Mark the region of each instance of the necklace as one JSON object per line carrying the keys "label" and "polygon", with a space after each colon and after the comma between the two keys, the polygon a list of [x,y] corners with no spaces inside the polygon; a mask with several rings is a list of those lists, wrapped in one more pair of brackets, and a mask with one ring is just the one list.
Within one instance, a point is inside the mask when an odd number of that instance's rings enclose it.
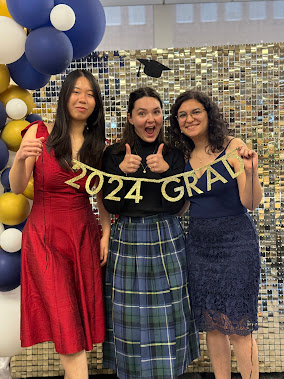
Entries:
{"label": "necklace", "polygon": [[202,161],[195,153],[196,158],[199,160],[199,161],[201,165]]}
{"label": "necklace", "polygon": [[[143,172],[142,170],[143,174],[146,174],[146,171],[148,167],[147,163],[145,167],[142,163],[142,159],[140,163],[140,164],[143,170]],[[134,148],[136,155],[139,155],[136,148]],[[155,146],[155,148],[152,154],[155,154],[157,148]]]}
{"label": "necklace", "polygon": [[[204,156],[201,158],[196,155],[196,153],[193,155],[198,159],[200,164],[201,164],[203,159],[204,159]],[[209,154],[209,152],[208,154],[205,150],[205,156]]]}

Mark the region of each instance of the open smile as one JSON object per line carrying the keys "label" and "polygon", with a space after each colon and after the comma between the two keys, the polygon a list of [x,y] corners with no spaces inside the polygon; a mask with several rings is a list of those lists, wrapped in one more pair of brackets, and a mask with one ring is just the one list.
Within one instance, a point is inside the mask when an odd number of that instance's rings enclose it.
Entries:
{"label": "open smile", "polygon": [[152,136],[154,134],[155,130],[155,126],[151,127],[147,127],[146,126],[145,131],[148,136]]}

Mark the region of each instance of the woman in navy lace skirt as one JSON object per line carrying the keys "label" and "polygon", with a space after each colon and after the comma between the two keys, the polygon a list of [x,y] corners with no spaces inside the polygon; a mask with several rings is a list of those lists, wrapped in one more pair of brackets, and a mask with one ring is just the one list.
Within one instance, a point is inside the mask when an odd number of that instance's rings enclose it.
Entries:
{"label": "woman in navy lace skirt", "polygon": [[[192,192],[187,194],[190,206],[189,210],[190,218],[187,241],[187,250],[189,270],[189,277],[193,309],[200,331],[207,331],[207,344],[216,379],[231,378],[231,361],[230,342],[232,343],[241,373],[243,378],[258,378],[258,355],[256,343],[252,335],[253,331],[258,329],[257,310],[260,264],[258,238],[254,224],[247,211],[258,206],[263,195],[257,172],[258,160],[256,152],[248,148],[240,139],[228,136],[227,124],[223,119],[216,104],[205,94],[199,91],[190,90],[180,95],[171,109],[171,124],[170,133],[172,141],[183,150],[187,160],[186,171],[197,170],[197,182],[190,187]],[[220,157],[236,149],[244,164],[244,171],[236,178],[232,178]],[[234,158],[226,159],[234,173],[240,170],[240,162]],[[213,163],[214,171],[201,167]]]}

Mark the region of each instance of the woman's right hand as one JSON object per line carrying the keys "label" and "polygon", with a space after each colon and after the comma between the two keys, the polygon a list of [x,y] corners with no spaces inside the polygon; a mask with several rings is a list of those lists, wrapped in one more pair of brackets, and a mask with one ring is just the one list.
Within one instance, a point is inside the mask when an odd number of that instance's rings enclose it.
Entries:
{"label": "woman's right hand", "polygon": [[16,159],[21,160],[25,160],[29,157],[38,157],[42,152],[42,145],[45,140],[44,136],[39,138],[33,139],[23,140],[16,154]]}
{"label": "woman's right hand", "polygon": [[126,153],[124,159],[120,164],[119,166],[120,170],[127,174],[135,173],[138,169],[141,163],[142,158],[138,155],[132,154],[131,151],[130,145],[126,143],[125,145],[126,149]]}

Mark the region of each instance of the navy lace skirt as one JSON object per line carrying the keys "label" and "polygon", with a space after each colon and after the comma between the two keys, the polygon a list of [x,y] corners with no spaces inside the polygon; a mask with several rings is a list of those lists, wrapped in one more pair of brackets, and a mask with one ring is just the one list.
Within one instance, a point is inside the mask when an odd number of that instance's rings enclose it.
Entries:
{"label": "navy lace skirt", "polygon": [[208,331],[217,330],[226,335],[236,334],[241,335],[247,335],[258,329],[257,312],[260,269],[260,259],[258,239],[254,223],[248,213],[239,215],[216,218],[190,218],[190,222],[186,245],[188,257],[189,273],[189,278],[193,311],[200,331]]}

